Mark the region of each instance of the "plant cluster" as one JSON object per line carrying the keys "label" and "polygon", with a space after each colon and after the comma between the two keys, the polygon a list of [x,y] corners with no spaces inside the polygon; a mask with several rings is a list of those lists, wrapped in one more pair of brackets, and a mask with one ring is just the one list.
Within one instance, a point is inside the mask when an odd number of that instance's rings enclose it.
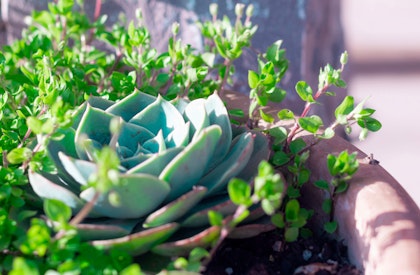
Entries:
{"label": "plant cluster", "polygon": [[[227,17],[219,18],[216,3],[210,6],[211,20],[198,23],[206,43],[202,53],[177,39],[179,24],[173,24],[167,52],[159,53],[152,46],[150,33],[143,24],[141,12],[137,12],[137,21],[129,23],[127,28],[122,24],[106,27],[107,16],[96,12],[92,21],[86,14],[82,0],[60,0],[49,4],[48,11],[33,11],[22,39],[4,47],[0,53],[0,239],[0,271],[15,274],[55,274],[64,273],[143,274],[140,267],[132,257],[153,250],[176,256],[179,248],[174,232],[189,222],[203,221],[205,235],[201,242],[188,242],[181,250],[185,257],[164,263],[169,270],[199,271],[204,260],[209,258],[223,239],[234,234],[249,236],[276,226],[284,231],[284,239],[289,242],[312,234],[305,226],[313,211],[300,206],[300,188],[309,182],[310,171],[306,166],[312,144],[307,144],[297,135],[303,131],[311,132],[320,141],[334,136],[335,129],[342,124],[348,133],[355,124],[362,128],[360,138],[364,139],[369,131],[378,131],[382,125],[372,117],[374,110],[363,107],[363,102],[355,106],[353,97],[347,96],[335,111],[336,121],[327,127],[319,116],[307,114],[321,96],[334,96],[329,90],[330,86],[345,87],[341,74],[347,61],[347,52],[342,55],[340,69],[328,65],[320,71],[318,88],[316,92],[304,81],[297,82],[296,91],[306,105],[299,117],[286,108],[274,115],[266,110],[270,102],[281,102],[287,94],[280,84],[289,65],[281,41],[275,41],[265,52],[257,54],[258,68],[249,71],[250,105],[247,116],[248,122],[240,127],[233,126],[244,113],[240,110],[226,110],[220,99],[232,83],[235,71],[234,62],[250,44],[257,27],[251,21],[253,5],[236,4],[234,23]],[[330,155],[327,160],[331,181],[319,180],[313,184],[330,194],[322,208],[332,218],[325,226],[325,231],[334,232],[337,226],[333,219],[333,207],[336,196],[347,189],[351,177],[357,170],[356,155],[344,152],[338,156]],[[270,216],[271,222],[253,233],[246,224],[261,217]],[[277,121],[292,121],[292,128],[279,126]],[[162,244],[170,238],[173,247]]]}

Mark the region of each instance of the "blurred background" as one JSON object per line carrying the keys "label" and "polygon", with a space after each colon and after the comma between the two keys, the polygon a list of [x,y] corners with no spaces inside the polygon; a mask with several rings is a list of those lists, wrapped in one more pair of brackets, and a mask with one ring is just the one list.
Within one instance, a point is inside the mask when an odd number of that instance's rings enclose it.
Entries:
{"label": "blurred background", "polygon": [[359,101],[370,96],[367,105],[377,110],[375,117],[381,121],[383,125],[382,129],[377,133],[371,134],[364,142],[353,142],[367,154],[373,153],[375,159],[379,160],[381,165],[397,180],[402,184],[416,202],[420,206],[420,168],[419,164],[420,146],[420,30],[420,0],[342,0],[341,14],[345,37],[345,44],[351,61],[350,68],[350,77],[348,93],[352,95]]}

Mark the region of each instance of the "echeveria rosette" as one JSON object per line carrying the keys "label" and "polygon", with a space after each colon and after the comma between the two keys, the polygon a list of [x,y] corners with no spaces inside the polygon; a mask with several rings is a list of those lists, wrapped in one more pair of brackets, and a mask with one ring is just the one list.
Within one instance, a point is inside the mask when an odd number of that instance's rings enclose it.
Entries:
{"label": "echeveria rosette", "polygon": [[[94,159],[95,151],[113,143],[120,160],[120,184],[110,190],[119,196],[119,205],[112,204],[107,193],[101,194],[95,202],[89,220],[78,226],[80,232],[85,239],[91,240],[97,245],[118,247],[136,255],[152,250],[162,254],[183,253],[196,246],[207,246],[219,233],[220,229],[216,226],[209,227],[207,213],[209,209],[215,209],[225,215],[232,214],[235,208],[229,200],[226,191],[227,182],[234,177],[241,177],[248,180],[254,173],[259,162],[268,157],[268,146],[266,138],[261,134],[243,129],[232,129],[226,108],[216,93],[205,99],[198,99],[190,102],[180,98],[172,103],[159,96],[155,97],[139,92],[136,92],[116,103],[99,97],[91,97],[75,114],[74,123],[71,128],[62,130],[66,138],[51,141],[48,146],[48,153],[58,169],[56,174],[51,174],[30,172],[29,177],[32,188],[38,196],[44,199],[58,199],[70,206],[74,215],[97,193],[93,188],[86,186],[91,175],[98,169]],[[195,234],[189,232],[188,237],[176,237],[184,228],[198,228],[198,235],[188,239]],[[120,119],[120,131],[118,135],[112,135],[110,125],[113,119]],[[171,241],[162,244],[170,237]],[[174,243],[171,240],[183,239]]]}

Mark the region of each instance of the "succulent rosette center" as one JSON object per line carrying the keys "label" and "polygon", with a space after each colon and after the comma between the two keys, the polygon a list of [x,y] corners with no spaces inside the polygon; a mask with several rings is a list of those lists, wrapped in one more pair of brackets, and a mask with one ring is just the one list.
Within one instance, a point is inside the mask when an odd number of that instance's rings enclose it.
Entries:
{"label": "succulent rosette center", "polygon": [[[103,239],[119,237],[130,234],[146,234],[143,229],[154,228],[153,234],[161,229],[166,233],[150,243],[150,247],[171,235],[196,212],[227,201],[226,188],[228,181],[234,177],[250,178],[261,160],[268,157],[267,141],[263,135],[240,129],[232,129],[227,110],[216,93],[207,98],[190,101],[180,99],[170,102],[159,96],[155,97],[139,92],[135,92],[116,103],[99,97],[92,97],[76,111],[72,127],[60,130],[66,138],[51,141],[48,146],[48,152],[57,168],[57,173],[30,172],[29,177],[32,188],[38,196],[44,199],[58,199],[69,205],[75,215],[87,202],[92,200],[96,192],[94,188],[87,186],[90,177],[99,170],[95,160],[95,152],[106,146],[113,146],[120,160],[119,183],[110,190],[120,197],[118,205],[111,203],[108,194],[101,194],[95,202],[90,218],[101,218],[91,223],[99,225],[105,218],[121,221],[116,224],[121,230],[108,231],[102,237],[100,233],[92,234],[87,225],[84,232],[92,239]],[[139,254],[148,250],[139,244],[136,248],[127,249],[133,254]],[[118,120],[118,133],[112,132],[109,125]],[[139,240],[151,238],[140,235]],[[200,226],[209,223],[205,220]]]}

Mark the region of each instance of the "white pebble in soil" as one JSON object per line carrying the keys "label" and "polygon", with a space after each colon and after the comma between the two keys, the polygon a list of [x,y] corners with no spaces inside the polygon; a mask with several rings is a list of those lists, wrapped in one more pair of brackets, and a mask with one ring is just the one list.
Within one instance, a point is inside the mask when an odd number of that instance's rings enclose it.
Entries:
{"label": "white pebble in soil", "polygon": [[312,252],[310,250],[306,249],[302,252],[302,256],[305,261],[308,261],[312,256]]}
{"label": "white pebble in soil", "polygon": [[233,268],[229,267],[228,266],[225,270],[226,274],[230,275],[233,274]]}

